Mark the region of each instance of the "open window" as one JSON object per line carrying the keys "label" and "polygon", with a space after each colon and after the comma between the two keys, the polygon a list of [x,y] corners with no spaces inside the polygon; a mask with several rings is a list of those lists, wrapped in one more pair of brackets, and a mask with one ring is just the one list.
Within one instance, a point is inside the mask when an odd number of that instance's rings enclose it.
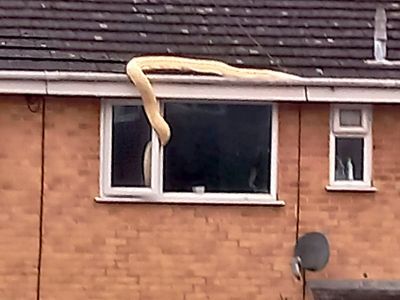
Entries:
{"label": "open window", "polygon": [[103,100],[102,107],[102,144],[101,191],[103,197],[121,197],[166,202],[171,202],[254,203],[261,203],[276,201],[276,162],[277,132],[276,107],[269,103],[221,100],[216,101],[204,100],[175,100],[161,101],[162,113],[171,127],[172,137],[166,147],[161,146],[155,133],[149,126],[141,102],[129,101]]}
{"label": "open window", "polygon": [[334,105],[331,110],[330,150],[330,188],[334,187],[352,190],[367,188],[372,187],[372,139],[371,132],[372,112],[370,106],[346,105]]}

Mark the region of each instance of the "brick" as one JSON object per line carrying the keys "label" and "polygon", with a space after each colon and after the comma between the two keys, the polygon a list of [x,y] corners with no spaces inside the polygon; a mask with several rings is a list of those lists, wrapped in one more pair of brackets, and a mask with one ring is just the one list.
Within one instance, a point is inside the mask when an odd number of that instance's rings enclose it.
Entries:
{"label": "brick", "polygon": [[[273,253],[281,264],[290,260],[292,243],[280,241],[276,233],[283,228],[291,233],[286,237],[294,241],[295,217],[292,213],[287,217],[284,209],[234,207],[127,205],[123,206],[94,204],[93,199],[98,193],[99,104],[97,100],[57,99],[48,99],[46,126],[46,149],[47,153],[45,203],[45,243],[43,249],[43,264],[42,291],[43,299],[86,299],[88,294],[99,300],[116,298],[121,291],[133,289],[139,293],[141,299],[182,299],[207,294],[212,299],[251,299],[261,293],[260,288],[266,277],[276,281],[275,298],[279,297],[278,290],[294,290],[291,274],[271,270],[274,257],[263,264],[260,257],[265,257],[276,246],[281,250]],[[298,129],[295,125],[281,129],[289,137],[280,139],[280,147],[287,155],[279,161],[284,169],[293,170],[291,163],[296,160],[297,151],[293,150],[291,142]],[[295,193],[285,192],[285,182],[295,182],[298,174],[295,170],[283,176],[280,192],[287,202],[287,209],[292,211],[295,203]],[[282,122],[296,120],[298,110],[289,105],[281,109]],[[207,285],[217,280],[223,284],[218,295]],[[235,232],[237,239],[228,238],[228,232]],[[98,285],[98,276],[103,276],[103,285]],[[248,245],[249,249],[240,244],[241,239]],[[231,278],[239,272],[242,276],[235,279]],[[69,279],[69,288],[65,288],[65,281]],[[194,286],[198,288],[199,295],[193,291]],[[58,239],[66,233],[68,238]],[[272,218],[279,222],[271,222]]]}
{"label": "brick", "polygon": [[[400,171],[392,166],[399,163],[396,149],[400,146],[397,136],[400,129],[398,119],[400,115],[400,111],[397,106],[375,105],[373,115],[373,176],[374,184],[378,189],[378,193],[329,193],[323,188],[328,182],[328,168],[329,164],[327,152],[329,123],[329,105],[314,105],[312,109],[307,106],[303,106],[302,146],[302,153],[307,153],[307,158],[301,160],[301,210],[300,229],[301,233],[313,230],[317,230],[327,233],[331,246],[331,260],[327,268],[321,274],[311,274],[309,278],[334,278],[339,279],[348,278],[361,279],[365,272],[376,278],[398,278],[398,272],[392,266],[398,263],[395,253],[400,250],[400,243],[390,238],[398,236],[399,220],[397,211],[399,206],[397,199],[399,188],[396,183]],[[310,152],[314,155],[309,157]]]}
{"label": "brick", "polygon": [[0,206],[0,299],[36,299],[36,288],[38,256],[40,181],[41,143],[41,114],[29,112],[25,98],[21,96],[12,97],[3,95],[0,100],[0,133],[2,140],[0,147],[0,189],[1,193]]}
{"label": "brick", "polygon": [[[331,260],[324,272],[310,273],[309,278],[360,279],[365,272],[369,278],[388,279],[398,278],[397,264],[400,245],[396,238],[400,233],[398,206],[400,163],[397,157],[400,110],[395,106],[379,105],[374,106],[373,136],[374,142],[374,183],[380,191],[371,194],[326,192],[325,186],[328,182],[328,158],[329,104],[281,104],[279,108],[279,141],[278,196],[287,203],[284,208],[231,206],[171,205],[120,205],[95,203],[93,199],[99,192],[99,103],[97,99],[59,98],[47,98],[45,155],[44,224],[41,299],[96,299],[100,300],[119,299],[286,299],[301,300],[301,285],[293,280],[289,264],[295,242],[297,198],[298,192],[300,197],[300,235],[313,229],[327,233],[331,246]],[[0,146],[0,163],[8,170],[0,175],[0,189],[2,197],[0,204],[0,253],[4,259],[0,263],[0,297],[6,299],[35,299],[36,293],[39,217],[41,144],[41,115],[28,112],[23,97],[4,97],[0,102],[0,132],[8,141]],[[298,182],[298,132],[301,132],[300,182]],[[298,122],[300,106],[302,119]]]}

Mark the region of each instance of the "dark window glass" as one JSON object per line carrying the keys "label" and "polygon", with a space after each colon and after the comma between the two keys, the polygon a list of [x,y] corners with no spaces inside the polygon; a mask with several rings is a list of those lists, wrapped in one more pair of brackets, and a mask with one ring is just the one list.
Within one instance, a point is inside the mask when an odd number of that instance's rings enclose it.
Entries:
{"label": "dark window glass", "polygon": [[335,180],[363,180],[363,171],[364,167],[363,165],[364,157],[363,153],[364,143],[364,138],[336,138],[336,142],[335,153],[336,157],[335,168]]}
{"label": "dark window glass", "polygon": [[113,106],[112,122],[112,186],[117,187],[139,187],[144,186],[143,162],[144,158],[144,154],[147,143],[151,141],[151,132],[141,106]]}
{"label": "dark window glass", "polygon": [[172,128],[172,139],[165,149],[164,160],[164,177],[165,191],[184,192],[200,191],[211,192],[266,193],[270,192],[271,138],[271,115],[272,109],[270,105],[263,105],[241,104],[165,103],[165,115]]}

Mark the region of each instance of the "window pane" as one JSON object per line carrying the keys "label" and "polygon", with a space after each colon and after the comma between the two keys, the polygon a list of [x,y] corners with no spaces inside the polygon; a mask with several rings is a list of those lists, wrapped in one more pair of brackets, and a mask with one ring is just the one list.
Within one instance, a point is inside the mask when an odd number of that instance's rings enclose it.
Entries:
{"label": "window pane", "polygon": [[172,127],[172,139],[165,149],[164,162],[164,177],[165,191],[186,192],[198,191],[213,192],[260,193],[268,193],[270,189],[271,137],[271,105],[238,104],[166,103],[165,108],[166,117]]}
{"label": "window pane", "polygon": [[[147,143],[151,140],[151,132],[141,106],[113,106],[113,113],[112,142],[112,186],[117,187],[141,187],[145,186],[143,170],[143,166],[144,154]],[[150,155],[147,159],[151,159]]]}
{"label": "window pane", "polygon": [[364,167],[363,165],[364,157],[363,153],[364,143],[364,138],[336,138],[336,147],[335,151],[336,155],[335,170],[335,180],[363,180],[363,171]]}
{"label": "window pane", "polygon": [[362,126],[362,112],[361,110],[353,109],[352,110],[348,109],[340,109],[340,115],[339,113],[340,121],[340,125],[343,126]]}

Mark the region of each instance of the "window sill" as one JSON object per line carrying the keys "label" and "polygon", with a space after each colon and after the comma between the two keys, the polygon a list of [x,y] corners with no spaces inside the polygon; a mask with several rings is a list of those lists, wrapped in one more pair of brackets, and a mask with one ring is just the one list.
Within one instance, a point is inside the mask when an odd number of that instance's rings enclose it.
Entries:
{"label": "window sill", "polygon": [[330,192],[377,192],[377,188],[372,186],[355,186],[335,185],[328,185],[327,187],[326,185],[326,190]]}
{"label": "window sill", "polygon": [[122,203],[145,204],[190,204],[213,205],[240,205],[263,206],[285,206],[285,202],[280,200],[264,199],[242,199],[238,200],[220,199],[216,197],[212,199],[205,199],[201,196],[194,195],[188,199],[180,198],[164,197],[155,199],[153,198],[131,197],[113,197],[111,196],[95,197],[95,201],[99,203]]}

